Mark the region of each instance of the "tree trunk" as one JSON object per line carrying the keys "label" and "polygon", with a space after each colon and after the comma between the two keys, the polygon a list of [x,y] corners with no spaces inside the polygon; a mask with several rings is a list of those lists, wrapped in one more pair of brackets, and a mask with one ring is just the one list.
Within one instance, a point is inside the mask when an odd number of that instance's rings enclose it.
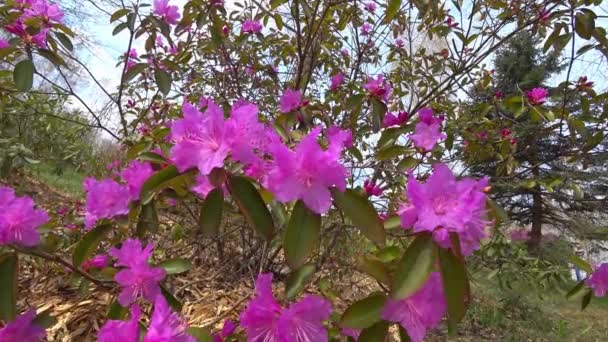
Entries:
{"label": "tree trunk", "polygon": [[532,210],[532,228],[529,234],[528,246],[529,252],[534,252],[538,250],[542,236],[542,198],[540,186],[537,185],[534,189],[533,197]]}

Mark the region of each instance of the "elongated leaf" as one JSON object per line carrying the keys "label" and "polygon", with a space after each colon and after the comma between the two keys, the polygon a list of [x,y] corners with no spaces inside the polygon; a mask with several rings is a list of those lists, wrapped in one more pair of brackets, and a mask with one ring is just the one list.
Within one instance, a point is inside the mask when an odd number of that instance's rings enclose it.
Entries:
{"label": "elongated leaf", "polygon": [[156,153],[152,152],[146,152],[139,154],[136,158],[141,161],[146,161],[158,164],[162,164],[167,162],[167,160],[162,156]]}
{"label": "elongated leaf", "polygon": [[347,309],[341,317],[340,324],[342,327],[356,329],[364,329],[370,327],[381,320],[381,313],[388,297],[381,293],[374,293],[369,296],[352,304]]}
{"label": "elongated leaf", "polygon": [[378,132],[382,126],[383,121],[385,115],[388,110],[386,104],[376,97],[372,97],[370,100],[372,105],[372,129],[374,132]]}
{"label": "elongated leaf", "polygon": [[386,13],[385,22],[387,23],[389,22],[395,17],[399,10],[401,6],[401,0],[388,0]]}
{"label": "elongated leaf", "polygon": [[357,269],[371,276],[378,281],[385,284],[389,284],[390,282],[389,274],[388,269],[381,261],[375,258],[362,256],[358,258]]}
{"label": "elongated leaf", "polygon": [[310,281],[315,271],[315,266],[311,264],[306,264],[301,267],[290,274],[286,282],[286,296],[288,299],[292,299],[296,297],[304,288]]}
{"label": "elongated leaf", "polygon": [[128,14],[130,11],[130,10],[126,8],[123,8],[116,11],[111,15],[110,22],[113,22]]}
{"label": "elongated leaf", "polygon": [[155,80],[160,91],[166,96],[167,96],[170,91],[171,87],[171,78],[169,74],[165,71],[161,69],[157,68],[155,71],[154,76],[155,76]]}
{"label": "elongated leaf", "polygon": [[356,342],[378,342],[385,341],[388,334],[389,323],[385,321],[381,321],[376,323],[370,327],[363,330]]}
{"label": "elongated leaf", "polygon": [[175,166],[172,165],[159,171],[154,174],[146,181],[142,187],[140,194],[140,200],[142,204],[146,204],[150,202],[153,198],[154,194],[158,191],[162,189],[162,185],[181,174],[179,172]]}
{"label": "elongated leaf", "polygon": [[177,274],[184,273],[188,271],[193,267],[190,261],[182,258],[173,258],[175,259],[170,259],[162,261],[158,266],[164,269],[167,275]]}
{"label": "elongated leaf", "polygon": [[94,253],[97,248],[106,235],[112,230],[112,226],[108,224],[103,224],[96,227],[84,235],[82,239],[77,245],[74,251],[72,259],[73,265],[77,267],[80,267],[84,261],[89,259]]}
{"label": "elongated leaf", "polygon": [[121,320],[125,318],[129,312],[128,308],[122,307],[118,302],[115,298],[110,307],[106,316],[107,316],[108,319],[119,320]]}
{"label": "elongated leaf", "polygon": [[287,263],[292,270],[298,268],[304,264],[318,243],[321,225],[321,219],[320,215],[313,212],[307,208],[303,201],[299,200],[295,205],[288,225],[286,229],[283,246]]}
{"label": "elongated leaf", "polygon": [[267,241],[271,241],[274,235],[274,227],[271,215],[260,194],[250,181],[246,178],[237,176],[228,178],[228,184],[231,194],[245,217],[249,223],[258,233],[262,237]]}
{"label": "elongated leaf", "polygon": [[44,311],[37,314],[32,323],[35,325],[44,329],[47,329],[51,327],[57,323],[57,319],[53,316],[50,314],[51,310],[52,309],[48,309]]}
{"label": "elongated leaf", "polygon": [[571,255],[569,259],[570,259],[570,262],[580,269],[587,273],[589,276],[592,272],[593,274],[593,269],[590,264],[581,258],[575,255]]}
{"label": "elongated leaf", "polygon": [[28,91],[32,88],[33,82],[34,66],[31,60],[25,59],[18,63],[15,67],[13,74],[13,78],[16,86],[18,90],[24,91]]}
{"label": "elongated leaf", "polygon": [[591,39],[593,32],[595,28],[595,21],[593,17],[582,12],[580,12],[575,15],[575,30],[579,36],[587,40]]}
{"label": "elongated leaf", "polygon": [[136,76],[141,73],[148,67],[148,63],[137,63],[127,70],[124,77],[124,81],[127,82],[134,78]]}
{"label": "elongated leaf", "polygon": [[147,204],[143,205],[139,215],[139,219],[137,225],[137,234],[141,239],[145,236],[147,232],[156,233],[158,229],[159,224],[157,211],[155,205],[155,201],[151,201]]}
{"label": "elongated leaf", "polygon": [[436,256],[436,247],[430,234],[425,234],[417,236],[414,240],[408,247],[403,256],[397,265],[394,277],[391,295],[392,299],[403,299],[413,294],[423,286],[432,271]]}
{"label": "elongated leaf", "polygon": [[404,146],[396,145],[394,145],[387,148],[385,148],[379,151],[378,152],[376,156],[378,160],[382,161],[391,159],[407,153],[409,152],[413,152],[414,151]]}
{"label": "elongated leaf", "polygon": [[224,200],[224,196],[221,187],[218,187],[209,192],[202,204],[200,211],[199,224],[203,237],[214,237],[218,234],[222,219]]}
{"label": "elongated leaf", "polygon": [[164,285],[161,285],[161,294],[164,296],[168,303],[175,311],[180,312],[182,308],[182,303],[176,298],[174,296],[170,291],[168,291]]}
{"label": "elongated leaf", "polygon": [[55,34],[57,38],[65,48],[72,52],[73,49],[73,45],[69,37],[65,34],[61,32],[56,31]]}
{"label": "elongated leaf", "polygon": [[455,254],[460,254],[460,249],[457,237],[452,236],[452,246],[456,245],[454,254],[450,249],[439,248],[439,261],[444,291],[446,298],[447,309],[448,315],[447,320],[449,333],[453,335],[456,333],[456,326],[462,319],[465,315],[470,297],[470,293],[469,282],[465,263],[463,257]]}
{"label": "elongated leaf", "polygon": [[374,208],[367,198],[352,189],[348,189],[344,192],[341,192],[337,189],[333,188],[331,191],[335,204],[352,222],[357,227],[358,227],[365,236],[372,241],[378,244],[384,244],[385,238],[385,232],[382,222]]}
{"label": "elongated leaf", "polygon": [[585,286],[585,280],[582,280],[565,295],[568,300],[572,300],[577,299],[581,297],[586,293],[588,289]]}
{"label": "elongated leaf", "polygon": [[593,295],[592,291],[589,289],[588,289],[581,302],[581,310],[585,310],[585,309],[589,304]]}
{"label": "elongated leaf", "polygon": [[0,256],[0,320],[9,321],[13,320],[17,314],[17,307],[16,307],[18,287],[17,278],[18,266],[18,256],[13,253],[7,253]]}

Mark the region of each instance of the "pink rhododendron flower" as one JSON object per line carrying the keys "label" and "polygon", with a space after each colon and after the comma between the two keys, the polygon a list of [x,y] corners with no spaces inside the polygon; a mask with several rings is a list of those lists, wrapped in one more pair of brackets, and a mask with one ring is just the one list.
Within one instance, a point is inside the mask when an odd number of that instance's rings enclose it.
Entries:
{"label": "pink rhododendron flower", "polygon": [[399,126],[407,122],[409,115],[408,113],[404,111],[400,111],[397,116],[391,112],[386,113],[383,122],[383,127]]}
{"label": "pink rhododendron flower", "polygon": [[377,7],[375,2],[370,1],[366,3],[364,7],[366,11],[371,12],[369,13],[374,13]]}
{"label": "pink rhododendron flower", "polygon": [[40,235],[36,229],[40,226],[46,223],[49,219],[48,215],[44,210],[35,209],[34,201],[29,197],[16,197],[13,190],[11,188],[0,186],[0,246],[4,245],[13,244],[29,247],[37,246],[40,242]]}
{"label": "pink rhododendron flower", "polygon": [[608,292],[608,263],[603,263],[596,269],[586,281],[586,285],[592,289],[596,297],[604,297]]}
{"label": "pink rhododendron flower", "polygon": [[88,260],[86,260],[82,265],[82,269],[87,270],[93,268],[101,269],[106,267],[109,265],[109,261],[110,261],[108,256],[104,254],[100,254],[102,255],[97,255]]}
{"label": "pink rhododendron flower", "polygon": [[501,91],[497,90],[494,93],[494,98],[498,100],[500,100],[504,98],[504,94]]}
{"label": "pink rhododendron flower", "polygon": [[484,220],[486,196],[483,190],[487,185],[487,178],[476,180],[468,178],[457,180],[445,164],[438,163],[433,166],[434,171],[424,184],[418,182],[410,169],[406,195],[409,201],[402,206],[399,212],[403,228],[413,227],[414,233],[425,232],[431,232],[435,241],[443,248],[451,247],[449,233],[456,233],[459,237],[463,255],[469,255],[475,250],[479,248],[479,240],[485,236],[485,227],[488,223]]}
{"label": "pink rhododendron flower", "polygon": [[576,86],[577,89],[582,91],[583,90],[589,89],[593,87],[594,83],[595,82],[589,81],[587,76],[580,76],[578,80]]}
{"label": "pink rhododendron flower", "polygon": [[454,17],[450,15],[446,20],[446,25],[451,28],[455,28],[458,27],[459,24],[456,22]]}
{"label": "pink rhododendron flower", "polygon": [[137,160],[134,160],[121,172],[121,176],[128,186],[129,192],[132,200],[139,200],[141,189],[143,185],[154,172],[151,164],[146,162],[141,162]]}
{"label": "pink rhododendron flower", "polygon": [[280,109],[282,113],[287,113],[298,110],[302,105],[302,95],[300,90],[286,89],[280,99]]}
{"label": "pink rhododendron flower", "polygon": [[365,180],[363,186],[366,193],[370,196],[380,196],[382,193],[382,189],[377,185],[376,185],[374,181],[370,180]]}
{"label": "pink rhododendron flower", "polygon": [[10,47],[10,43],[7,40],[3,39],[0,38],[0,49],[4,49]]}
{"label": "pink rhododendron flower", "polygon": [[215,342],[224,342],[225,339],[233,334],[237,326],[232,320],[226,320],[223,326],[221,331],[213,335],[214,341]]}
{"label": "pink rhododendron flower", "polygon": [[509,137],[511,133],[509,129],[508,128],[504,128],[502,129],[501,129],[500,133],[503,138],[505,138]]}
{"label": "pink rhododendron flower", "polygon": [[25,10],[23,17],[24,19],[36,17],[40,17],[45,25],[50,25],[54,22],[57,23],[61,23],[63,18],[63,13],[58,5],[50,3],[46,0],[39,0],[32,2],[31,7]]}
{"label": "pink rhododendron flower", "polygon": [[329,188],[335,186],[341,191],[345,190],[346,184],[345,179],[347,175],[346,170],[339,161],[339,148],[331,147],[324,151],[317,142],[317,137],[322,128],[316,127],[298,144],[294,152],[281,143],[274,143],[269,147],[274,160],[274,164],[268,175],[265,183],[267,188],[274,193],[277,199],[282,202],[287,202],[298,199],[302,199],[308,208],[317,213],[326,213],[331,205],[331,196]]}
{"label": "pink rhododendron flower", "polygon": [[546,7],[543,7],[538,10],[538,15],[539,21],[541,25],[545,25],[548,24],[552,14]]}
{"label": "pink rhododendron flower", "polygon": [[179,10],[178,6],[169,6],[169,0],[154,0],[153,7],[154,14],[159,16],[167,23],[171,25],[176,25],[180,17]]}
{"label": "pink rhododendron flower", "polygon": [[176,142],[171,151],[171,158],[174,162],[177,168],[182,172],[196,166],[202,175],[207,175],[216,167],[223,167],[225,158],[229,155],[230,149],[228,138],[231,133],[226,129],[224,115],[222,109],[214,103],[210,101],[204,114],[195,109],[190,103],[184,103],[183,108],[183,119],[175,120],[171,127],[171,139]]}
{"label": "pink rhododendron flower", "polygon": [[30,310],[20,315],[11,322],[7,323],[4,327],[0,328],[0,341],[11,342],[36,342],[41,341],[46,337],[45,329],[35,324],[34,320],[36,317],[36,310]]}
{"label": "pink rhododendron flower", "polygon": [[349,50],[347,48],[343,48],[341,49],[341,53],[344,57],[348,57],[350,54]]}
{"label": "pink rhododendron flower", "polygon": [[126,185],[122,185],[111,179],[106,179],[99,181],[90,177],[84,180],[83,186],[86,193],[85,218],[85,229],[91,229],[97,221],[104,218],[110,218],[122,215],[127,215],[129,211],[130,194],[129,189]]}
{"label": "pink rhododendron flower", "polygon": [[326,299],[313,295],[307,295],[299,301],[292,304],[287,308],[282,308],[275,300],[272,293],[272,274],[259,274],[256,283],[256,295],[248,304],[246,310],[240,314],[241,325],[245,328],[248,342],[280,341],[285,342],[289,341],[308,342],[326,342],[328,338],[326,329],[323,325],[323,321],[329,318],[332,310],[331,305]]}
{"label": "pink rhododendron flower", "polygon": [[409,297],[401,300],[388,299],[382,313],[382,318],[387,321],[398,322],[407,332],[412,342],[418,342],[422,341],[428,330],[434,328],[439,324],[446,312],[446,303],[442,285],[441,278],[438,272],[433,272],[425,284],[415,293]]}
{"label": "pink rhododendron flower", "polygon": [[201,174],[197,175],[195,181],[196,181],[195,185],[190,189],[197,194],[202,198],[205,198],[208,194],[210,192],[214,189],[214,186],[210,183],[209,178],[207,175],[199,175]]}
{"label": "pink rhododendron flower", "polygon": [[361,27],[361,33],[363,36],[367,36],[371,33],[373,26],[369,23],[364,23]]}
{"label": "pink rhododendron flower", "polygon": [[263,26],[259,21],[255,21],[250,19],[248,19],[243,22],[242,27],[242,32],[245,33],[252,34],[256,33],[260,33],[263,27]]}
{"label": "pink rhododendron flower", "polygon": [[400,49],[404,47],[405,45],[405,40],[404,42],[403,38],[399,37],[395,39],[395,46]]}
{"label": "pink rhododendron flower", "polygon": [[255,71],[255,70],[253,66],[254,65],[248,64],[245,69],[245,73],[250,76],[254,75]]}
{"label": "pink rhododendron flower", "polygon": [[118,260],[113,266],[120,266],[125,267],[114,276],[115,281],[122,287],[121,291],[118,297],[118,302],[125,307],[135,302],[140,295],[151,302],[161,293],[159,283],[165,276],[165,269],[150,267],[148,260],[152,254],[153,246],[150,242],[145,248],[142,248],[141,242],[136,239],[129,239],[124,242],[120,249],[112,248],[109,250],[109,254]]}
{"label": "pink rhododendron flower", "polygon": [[150,321],[150,325],[143,342],[195,342],[196,340],[187,333],[187,324],[181,319],[177,313],[173,312],[165,299],[162,295],[157,295],[154,304],[154,310]]}
{"label": "pink rhododendron flower", "polygon": [[442,119],[433,117],[433,111],[427,107],[419,111],[420,122],[415,125],[415,133],[408,137],[413,140],[416,147],[422,149],[426,152],[431,151],[439,140],[445,139],[447,136],[443,133],[440,132]]}
{"label": "pink rhododendron flower", "polygon": [[340,87],[343,83],[345,79],[345,77],[343,73],[341,72],[339,72],[334,75],[331,78],[330,90],[335,90]]}
{"label": "pink rhododendron flower", "polygon": [[327,129],[327,134],[329,145],[327,150],[333,154],[338,158],[341,154],[343,149],[353,147],[353,141],[352,132],[348,130],[343,130],[338,127],[334,125]]}
{"label": "pink rhododendron flower", "polygon": [[543,104],[546,100],[547,95],[548,97],[548,92],[545,88],[539,87],[533,89],[526,94],[529,102],[533,105],[539,105]]}
{"label": "pink rhododendron flower", "polygon": [[137,305],[133,305],[130,310],[132,315],[128,321],[116,320],[108,320],[102,327],[98,333],[98,342],[139,342],[139,320],[141,317],[141,311]]}
{"label": "pink rhododendron flower", "polygon": [[386,102],[390,96],[391,90],[392,90],[389,84],[384,81],[383,75],[378,75],[376,78],[370,77],[367,82],[362,86],[367,90],[371,96],[374,96],[382,99]]}

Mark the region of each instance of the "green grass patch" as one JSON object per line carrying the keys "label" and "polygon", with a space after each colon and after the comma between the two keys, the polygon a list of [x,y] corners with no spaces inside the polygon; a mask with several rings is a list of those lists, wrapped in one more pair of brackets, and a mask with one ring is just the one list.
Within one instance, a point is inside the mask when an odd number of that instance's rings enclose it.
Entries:
{"label": "green grass patch", "polygon": [[79,196],[83,194],[82,184],[86,176],[83,174],[70,167],[58,167],[54,165],[43,163],[35,164],[28,166],[28,168],[34,176],[38,177],[38,179],[56,190],[72,195]]}

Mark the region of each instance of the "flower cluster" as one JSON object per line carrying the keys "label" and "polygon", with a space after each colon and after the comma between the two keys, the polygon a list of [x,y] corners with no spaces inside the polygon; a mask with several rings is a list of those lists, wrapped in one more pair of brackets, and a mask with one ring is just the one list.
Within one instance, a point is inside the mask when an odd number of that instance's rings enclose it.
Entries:
{"label": "flower cluster", "polygon": [[403,228],[412,227],[414,232],[431,232],[435,241],[443,248],[451,248],[450,233],[456,233],[459,238],[463,255],[469,255],[475,250],[479,248],[479,242],[485,235],[485,228],[488,223],[484,220],[486,195],[483,191],[487,184],[487,179],[476,180],[468,178],[457,180],[446,165],[438,163],[433,166],[434,171],[424,184],[418,182],[410,170],[406,194],[409,202],[403,204],[399,212]]}
{"label": "flower cluster", "polygon": [[342,72],[338,72],[332,76],[331,79],[330,90],[334,91],[335,90],[339,88],[343,83],[345,80],[345,76]]}
{"label": "flower cluster", "polygon": [[159,16],[168,24],[172,25],[176,25],[181,16],[179,12],[178,6],[173,6],[169,5],[169,0],[154,0],[153,7],[153,13]]}
{"label": "flower cluster", "polygon": [[[16,19],[12,22],[4,27],[9,32],[21,38],[22,41],[29,45],[33,44],[41,48],[46,48],[47,44],[46,39],[49,32],[55,23],[61,23],[63,18],[63,13],[57,4],[53,4],[46,0],[26,0],[17,2],[17,6],[10,11],[17,12]],[[29,32],[38,32],[33,34]]]}
{"label": "flower cluster", "polygon": [[37,326],[34,322],[36,315],[35,310],[31,310],[22,314],[2,328],[0,330],[0,341],[13,342],[11,341],[35,342],[42,341],[46,336],[44,328]]}
{"label": "flower cluster", "polygon": [[409,136],[412,140],[417,148],[419,148],[426,152],[431,151],[439,140],[445,139],[447,136],[443,133],[441,133],[441,127],[442,119],[434,117],[432,109],[428,108],[424,108],[419,111],[419,121],[415,127],[415,132]]}
{"label": "flower cluster", "polygon": [[605,296],[608,292],[608,263],[603,263],[596,269],[586,281],[586,285],[592,289],[596,297],[601,297]]}
{"label": "flower cluster", "polygon": [[[187,333],[187,325],[169,306],[163,295],[157,295],[154,300],[154,309],[147,332],[143,338],[143,342],[164,342],[168,341],[175,342],[195,342],[196,340]],[[103,325],[98,334],[98,338],[99,342],[140,342],[140,336],[139,321],[141,317],[141,311],[137,305],[131,306],[131,316],[128,321],[110,320]]]}
{"label": "flower cluster", "polygon": [[379,75],[375,78],[371,76],[363,86],[368,92],[372,96],[381,99],[385,102],[387,102],[391,94],[392,90],[390,84],[385,81],[383,75]]}
{"label": "flower cluster", "polygon": [[545,88],[539,87],[533,89],[526,94],[528,100],[530,104],[535,105],[541,105],[545,102],[548,95],[548,91]]}
{"label": "flower cluster", "polygon": [[303,106],[302,95],[300,90],[287,89],[281,97],[280,100],[280,108],[281,112],[286,113],[294,112]]}
{"label": "flower cluster", "polygon": [[382,189],[372,180],[367,179],[369,180],[365,180],[363,186],[366,193],[370,196],[380,196],[382,193]]}
{"label": "flower cluster", "polygon": [[35,208],[34,201],[29,197],[17,197],[11,188],[0,186],[0,246],[11,244],[15,244],[27,247],[32,247],[40,244],[40,235],[36,229],[47,222],[49,218],[47,212]]}
{"label": "flower cluster", "polygon": [[314,341],[322,342],[328,340],[327,332],[322,322],[330,317],[332,309],[331,304],[323,298],[313,295],[307,295],[299,301],[284,309],[275,299],[272,293],[272,274],[260,274],[256,281],[256,296],[248,304],[245,310],[240,315],[241,326],[246,330],[248,341],[252,342],[273,341]]}
{"label": "flower cluster", "polygon": [[90,177],[84,180],[83,187],[86,193],[85,214],[85,228],[89,229],[93,228],[96,222],[101,219],[123,215],[127,215],[129,211],[130,194],[129,189],[126,185],[122,185],[111,179],[106,179],[99,181]]}
{"label": "flower cluster", "polygon": [[152,254],[153,246],[150,242],[144,249],[140,240],[134,239],[128,239],[122,243],[121,249],[113,248],[109,249],[109,254],[118,260],[114,264],[115,267],[125,267],[117,273],[114,278],[122,288],[117,300],[122,306],[126,307],[135,302],[140,295],[151,302],[161,293],[159,283],[165,276],[165,271],[161,268],[156,268],[149,265],[148,260]]}
{"label": "flower cluster", "polygon": [[383,127],[400,126],[404,124],[408,121],[409,117],[409,113],[405,111],[401,111],[396,115],[391,112],[386,113],[386,114],[383,121]]}
{"label": "flower cluster", "polygon": [[249,34],[253,34],[260,33],[263,27],[263,26],[259,21],[255,21],[250,19],[246,19],[243,23],[241,28],[243,33]]}

